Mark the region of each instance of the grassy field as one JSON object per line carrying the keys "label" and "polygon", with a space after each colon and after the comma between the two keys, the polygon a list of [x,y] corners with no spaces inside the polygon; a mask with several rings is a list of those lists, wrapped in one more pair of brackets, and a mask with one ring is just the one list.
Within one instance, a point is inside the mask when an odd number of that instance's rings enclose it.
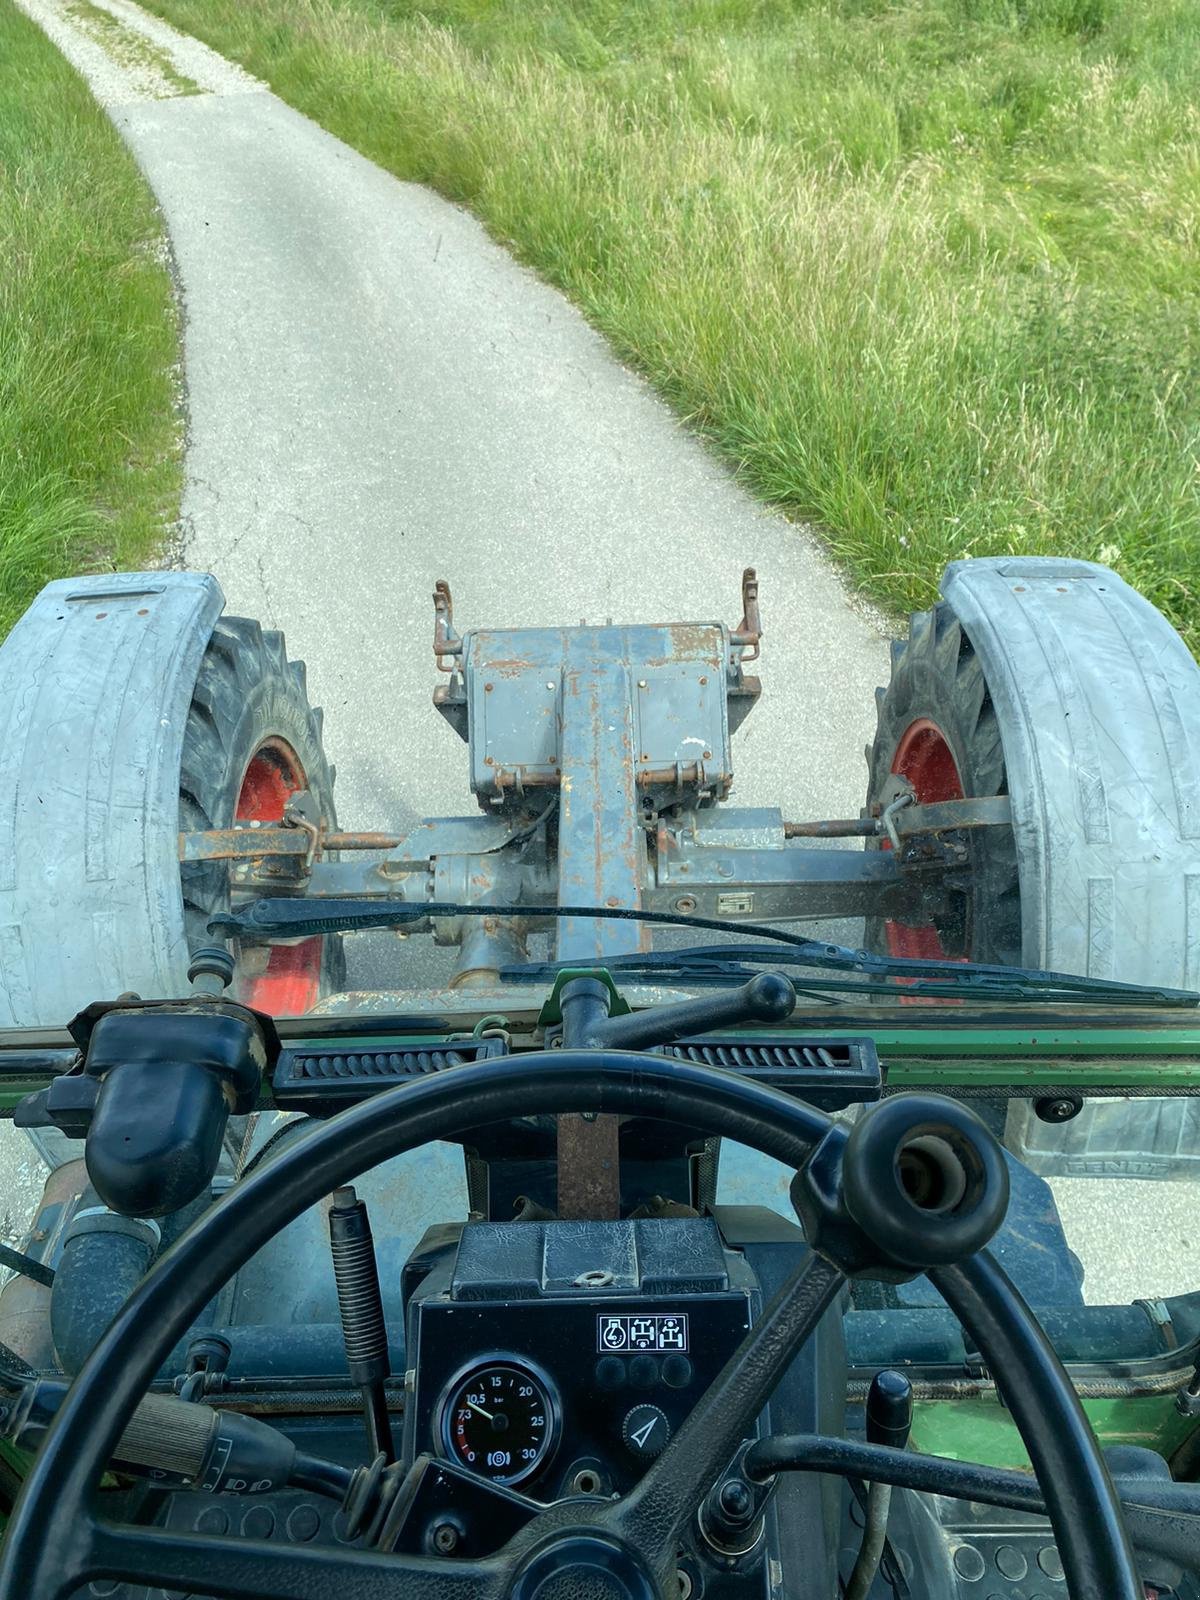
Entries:
{"label": "grassy field", "polygon": [[175,399],[178,332],[160,225],[147,188],[113,128],[84,85],[42,33],[7,0],[0,0],[0,636],[45,580],[71,572],[135,566],[152,556],[178,506],[181,429]]}
{"label": "grassy field", "polygon": [[1200,18],[1193,0],[540,0],[151,0],[152,8],[243,62],[292,102],[381,163],[471,206],[495,234],[574,299],[617,348],[734,461],[757,493],[823,525],[831,546],[873,595],[896,606],[927,601],[948,558],[1023,551],[1101,558],[1145,590],[1200,648]]}

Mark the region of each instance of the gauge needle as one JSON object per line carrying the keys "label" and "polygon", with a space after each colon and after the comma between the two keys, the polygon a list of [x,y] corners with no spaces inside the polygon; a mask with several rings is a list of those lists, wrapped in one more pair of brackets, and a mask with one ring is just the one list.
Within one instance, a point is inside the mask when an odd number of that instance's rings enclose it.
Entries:
{"label": "gauge needle", "polygon": [[493,1414],[488,1412],[473,1402],[467,1401],[470,1408],[490,1421],[494,1420]]}

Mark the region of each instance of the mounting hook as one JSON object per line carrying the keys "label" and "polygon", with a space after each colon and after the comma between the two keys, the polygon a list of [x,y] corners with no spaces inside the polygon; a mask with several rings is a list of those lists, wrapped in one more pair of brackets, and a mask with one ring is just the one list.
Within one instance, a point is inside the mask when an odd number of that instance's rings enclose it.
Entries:
{"label": "mounting hook", "polygon": [[462,650],[462,641],[453,626],[453,605],[450,587],[446,580],[440,579],[435,582],[433,598],[435,611],[434,650],[439,671],[454,673],[457,664],[453,661],[447,662],[442,658],[460,655]]}
{"label": "mounting hook", "polygon": [[914,803],[914,795],[910,790],[901,793],[885,808],[880,818],[878,831],[886,831],[893,850],[900,851],[902,847],[894,816],[901,810]]}
{"label": "mounting hook", "polygon": [[743,615],[741,621],[731,635],[731,642],[752,652],[742,657],[743,663],[759,659],[762,630],[758,599],[758,583],[756,569],[748,567],[742,572],[742,595]]}

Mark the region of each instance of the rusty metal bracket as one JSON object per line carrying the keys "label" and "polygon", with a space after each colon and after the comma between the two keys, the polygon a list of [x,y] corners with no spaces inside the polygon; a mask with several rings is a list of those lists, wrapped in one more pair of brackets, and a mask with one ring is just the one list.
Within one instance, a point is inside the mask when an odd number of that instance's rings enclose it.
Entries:
{"label": "rusty metal bracket", "polygon": [[301,831],[307,842],[303,863],[305,870],[310,870],[315,857],[321,850],[324,832],[324,820],[316,809],[316,803],[308,790],[302,790],[293,794],[286,804],[282,820],[285,827]]}
{"label": "rusty metal bracket", "polygon": [[745,568],[742,577],[742,598],[743,618],[730,635],[731,643],[752,652],[741,657],[743,664],[759,659],[762,628],[758,597],[758,580],[755,568]]}
{"label": "rusty metal bracket", "polygon": [[882,812],[880,819],[881,828],[887,835],[893,849],[898,851],[902,848],[896,819],[899,812],[912,806],[914,802],[914,794],[910,791],[897,795]]}
{"label": "rusty metal bracket", "polygon": [[440,579],[435,582],[433,598],[435,612],[434,649],[438,670],[449,673],[457,671],[457,662],[453,660],[447,662],[444,658],[460,656],[464,645],[453,624],[453,603],[449,585],[446,580]]}
{"label": "rusty metal bracket", "polygon": [[178,854],[181,862],[230,860],[256,862],[269,857],[281,857],[292,861],[299,860],[308,865],[328,852],[351,851],[379,851],[395,849],[404,842],[403,836],[370,832],[329,832],[317,826],[315,842],[312,823],[261,827],[247,822],[231,828],[179,834]]}
{"label": "rusty metal bracket", "polygon": [[[1010,796],[977,797],[926,804],[907,803],[892,815],[892,823],[899,838],[950,830],[973,830],[1011,826],[1012,818]],[[803,822],[783,822],[784,838],[876,837],[886,831],[883,816]]]}
{"label": "rusty metal bracket", "polygon": [[557,1119],[557,1215],[560,1220],[586,1220],[617,1221],[620,1213],[619,1118],[613,1114],[562,1114]]}

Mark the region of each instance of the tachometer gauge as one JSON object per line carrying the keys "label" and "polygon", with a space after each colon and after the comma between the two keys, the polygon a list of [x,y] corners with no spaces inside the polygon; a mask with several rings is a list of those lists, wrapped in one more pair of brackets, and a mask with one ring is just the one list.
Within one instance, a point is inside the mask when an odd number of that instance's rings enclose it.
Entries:
{"label": "tachometer gauge", "polygon": [[493,1482],[512,1484],[529,1477],[549,1460],[557,1440],[559,1410],[550,1383],[523,1363],[502,1358],[490,1358],[470,1368],[450,1385],[441,1407],[441,1441],[448,1457]]}

